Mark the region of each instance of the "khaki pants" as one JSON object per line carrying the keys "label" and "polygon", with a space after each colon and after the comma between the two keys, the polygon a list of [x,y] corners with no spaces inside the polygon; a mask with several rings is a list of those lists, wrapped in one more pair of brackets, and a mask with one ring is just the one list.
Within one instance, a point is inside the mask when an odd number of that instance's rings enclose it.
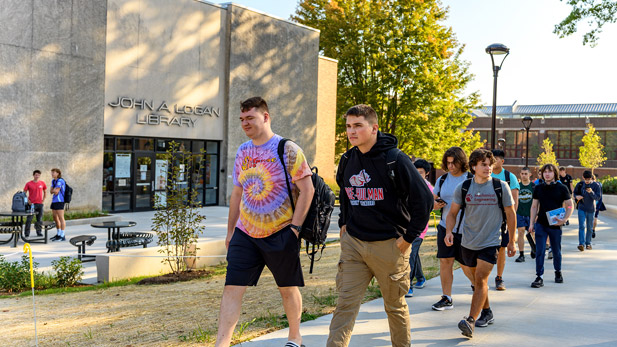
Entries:
{"label": "khaki pants", "polygon": [[338,302],[330,326],[330,331],[327,343],[327,347],[339,347],[348,346],[359,309],[367,287],[374,276],[377,280],[383,297],[385,311],[388,317],[392,346],[397,347],[411,347],[410,317],[407,304],[404,297],[410,286],[410,270],[409,261],[411,246],[403,255],[399,250],[394,239],[368,242],[362,241],[344,233],[341,239],[341,253],[336,280],[337,289],[339,293]]}

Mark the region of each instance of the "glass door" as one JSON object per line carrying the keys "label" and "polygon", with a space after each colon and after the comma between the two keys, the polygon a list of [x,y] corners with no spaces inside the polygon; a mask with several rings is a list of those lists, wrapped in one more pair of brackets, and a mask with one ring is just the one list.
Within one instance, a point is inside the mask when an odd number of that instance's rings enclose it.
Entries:
{"label": "glass door", "polygon": [[[154,165],[154,178],[153,182],[154,192],[154,196],[156,196],[159,204],[165,207],[166,203],[166,191],[168,180],[168,161],[166,153],[157,153],[155,158]],[[156,208],[154,201],[153,203],[153,208]]]}
{"label": "glass door", "polygon": [[154,157],[154,153],[139,153],[135,155],[136,159],[135,161],[136,165],[134,172],[136,173],[135,178],[135,211],[146,210],[151,210],[153,206],[153,192],[154,180],[153,182]]}

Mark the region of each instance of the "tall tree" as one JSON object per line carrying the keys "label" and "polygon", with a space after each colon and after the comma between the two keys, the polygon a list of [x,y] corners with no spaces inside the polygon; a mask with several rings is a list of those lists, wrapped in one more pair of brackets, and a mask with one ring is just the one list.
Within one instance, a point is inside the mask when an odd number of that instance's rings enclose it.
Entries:
{"label": "tall tree", "polygon": [[542,146],[543,152],[539,154],[537,159],[537,163],[540,167],[546,164],[553,164],[557,167],[559,167],[559,163],[557,161],[556,156],[553,150],[553,145],[550,140],[549,138],[545,138]]}
{"label": "tall tree", "polygon": [[583,145],[579,150],[579,161],[582,166],[589,168],[594,172],[595,168],[601,167],[607,159],[606,155],[605,157],[604,147],[601,143],[601,139],[592,124],[589,124],[587,132],[582,139]]}
{"label": "tall tree", "polygon": [[597,43],[604,24],[616,23],[617,19],[617,1],[613,0],[567,0],[567,4],[572,6],[572,10],[568,16],[555,26],[554,33],[558,34],[561,39],[577,32],[579,22],[586,21],[590,28],[583,36],[583,45],[590,44],[593,48]]}
{"label": "tall tree", "polygon": [[[436,162],[440,161],[442,153],[450,146],[458,145],[469,151],[482,146],[479,134],[464,130],[472,120],[470,110],[478,104],[478,93],[464,95],[464,89],[473,76],[468,71],[468,64],[460,59],[463,47],[459,45],[451,28],[443,26],[448,10],[437,0],[301,0],[292,20],[321,30],[320,49],[323,54],[338,60],[338,86],[337,111],[341,116],[351,106],[362,103],[369,104],[377,111],[381,130],[397,135],[400,148],[409,154]],[[337,154],[346,149],[345,123],[343,119],[337,119]]]}

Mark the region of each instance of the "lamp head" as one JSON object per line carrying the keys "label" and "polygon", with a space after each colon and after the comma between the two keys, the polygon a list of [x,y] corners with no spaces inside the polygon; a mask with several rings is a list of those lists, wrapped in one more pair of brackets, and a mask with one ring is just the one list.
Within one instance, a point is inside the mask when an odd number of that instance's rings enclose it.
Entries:
{"label": "lamp head", "polygon": [[533,121],[533,119],[529,116],[525,116],[522,120],[522,122],[526,130],[529,130]]}
{"label": "lamp head", "polygon": [[510,54],[509,53],[510,49],[506,46],[502,44],[498,43],[494,43],[494,44],[489,45],[485,50],[487,54],[496,55]]}

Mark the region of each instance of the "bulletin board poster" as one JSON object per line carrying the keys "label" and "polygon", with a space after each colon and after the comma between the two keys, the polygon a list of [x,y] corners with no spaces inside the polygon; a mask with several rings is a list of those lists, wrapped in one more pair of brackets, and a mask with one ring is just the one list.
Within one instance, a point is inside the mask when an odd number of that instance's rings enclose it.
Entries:
{"label": "bulletin board poster", "polygon": [[131,178],[131,153],[117,153],[115,158],[116,162],[115,178]]}
{"label": "bulletin board poster", "polygon": [[162,190],[166,189],[167,177],[167,168],[168,164],[167,160],[161,159],[157,159],[155,163],[155,190]]}

